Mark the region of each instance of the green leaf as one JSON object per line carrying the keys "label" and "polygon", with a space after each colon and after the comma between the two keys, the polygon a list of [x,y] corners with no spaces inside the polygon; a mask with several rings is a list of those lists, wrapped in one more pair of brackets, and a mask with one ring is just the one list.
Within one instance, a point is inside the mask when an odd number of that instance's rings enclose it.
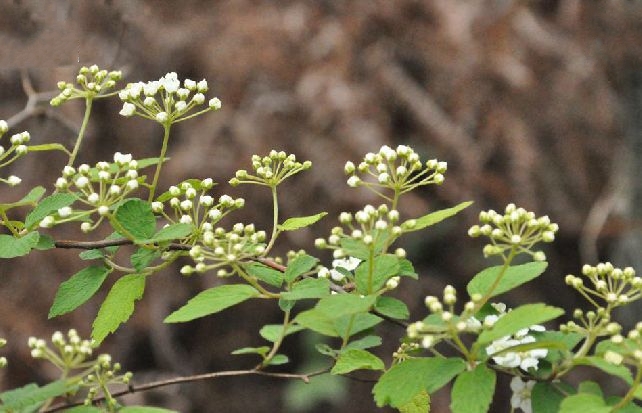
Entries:
{"label": "green leaf", "polygon": [[453,207],[433,212],[423,216],[415,220],[416,222],[415,226],[405,231],[417,231],[436,224],[456,214],[469,206],[474,202],[468,200],[467,202],[463,202]]}
{"label": "green leaf", "polygon": [[367,245],[363,241],[359,240],[349,237],[342,237],[340,241],[341,248],[347,256],[355,257],[361,260],[365,260],[369,259],[370,255],[370,251]]}
{"label": "green leaf", "polygon": [[105,257],[105,256],[104,252],[100,249],[92,249],[94,250],[89,250],[83,251],[79,254],[79,258],[83,260],[88,260],[101,259]]}
{"label": "green leaf", "polygon": [[72,311],[84,303],[95,294],[103,283],[107,276],[112,271],[103,265],[99,266],[90,266],[83,269],[72,276],[66,281],[60,284],[49,312],[48,318],[53,318]]}
{"label": "green leaf", "polygon": [[399,260],[399,271],[398,275],[401,276],[409,277],[414,279],[418,279],[418,275],[415,271],[412,262],[407,259],[403,258]]}
{"label": "green leaf", "polygon": [[119,409],[119,413],[180,413],[173,410],[156,407],[148,406],[126,406]]}
{"label": "green leaf", "polygon": [[406,405],[418,394],[423,391],[430,393],[436,391],[465,369],[465,362],[459,358],[417,358],[407,360],[395,365],[380,377],[378,383],[374,386],[373,391],[377,406],[389,405],[393,407],[398,407]]}
{"label": "green leaf", "polygon": [[606,406],[605,401],[599,396],[593,394],[581,393],[579,394],[573,395],[566,398],[561,402],[560,406],[559,413],[584,413],[588,412],[595,413],[607,413],[611,411],[610,407]]}
{"label": "green leaf", "polygon": [[[505,273],[496,287],[490,296],[492,297],[513,289],[520,285],[532,280],[542,274],[545,270],[548,264],[545,262],[531,262],[526,264],[508,267]],[[487,268],[474,276],[467,286],[468,295],[479,294],[485,296],[501,272],[503,266],[496,266]]]}
{"label": "green leaf", "polygon": [[1,393],[0,398],[3,402],[1,408],[3,412],[19,412],[24,409],[37,407],[41,404],[49,399],[54,398],[74,389],[76,387],[67,385],[64,380],[58,380],[41,387],[33,383],[26,385],[22,387]]}
{"label": "green leaf", "polygon": [[[362,294],[371,294],[381,289],[389,278],[393,277],[399,273],[399,258],[394,255],[388,254],[376,256],[372,262],[368,260],[361,263],[355,271],[355,279],[358,292]],[[370,275],[370,270],[373,273]]]}
{"label": "green leaf", "polygon": [[142,240],[136,240],[140,244],[145,244],[156,243],[175,240],[185,238],[193,232],[194,228],[191,224],[176,223],[163,228],[154,234],[151,238]]}
{"label": "green leaf", "polygon": [[49,144],[29,145],[28,148],[28,152],[46,151],[50,151],[55,150],[62,151],[68,154],[69,155],[70,154],[68,150],[61,144],[57,143],[47,143]]}
{"label": "green leaf", "polygon": [[330,296],[330,281],[323,278],[316,279],[312,278],[306,278],[292,285],[291,291],[281,293],[281,297],[286,300],[295,300],[319,298]]}
{"label": "green leaf", "polygon": [[157,250],[142,247],[137,249],[137,251],[132,254],[130,258],[130,262],[135,269],[140,272],[149,265],[152,261],[160,256],[161,252]]}
{"label": "green leaf", "polygon": [[76,199],[75,195],[67,193],[55,193],[45,198],[39,202],[35,209],[28,214],[25,221],[25,227],[30,229],[39,224],[42,219],[61,208],[71,205]]}
{"label": "green leaf", "polygon": [[[616,412],[619,413],[642,413],[642,407],[639,406],[632,401],[619,408]],[[613,406],[621,402],[622,398],[615,396],[610,396],[606,398],[606,402],[609,406]]]}
{"label": "green leaf", "polygon": [[263,347],[246,347],[232,351],[231,354],[234,355],[257,354],[263,356],[267,355],[270,351],[270,347],[266,346],[261,346]]}
{"label": "green leaf", "polygon": [[283,273],[279,271],[257,262],[251,262],[244,265],[245,271],[250,275],[257,278],[259,280],[276,287],[281,287],[284,277]]}
{"label": "green leaf", "polygon": [[131,316],[134,310],[135,301],[140,300],[143,295],[145,287],[145,276],[138,274],[130,274],[122,277],[113,285],[105,300],[101,306],[92,326],[92,337],[97,343],[101,343],[107,335],[115,331],[121,323],[126,322]]}
{"label": "green leaf", "polygon": [[430,395],[425,391],[421,391],[414,396],[408,403],[398,407],[400,413],[430,413]]}
{"label": "green leaf", "polygon": [[78,406],[68,409],[64,410],[65,413],[102,413],[100,409],[96,407],[92,406],[88,406],[80,405],[82,406]]}
{"label": "green leaf", "polygon": [[[564,383],[538,382],[534,386],[531,393],[531,402],[533,413],[558,413],[560,405],[565,396],[558,387],[562,385],[569,386]],[[572,388],[569,388],[566,394],[575,392]]]}
{"label": "green leaf", "polygon": [[374,307],[376,311],[383,315],[396,319],[408,319],[409,315],[409,311],[408,308],[404,302],[395,298],[391,297],[384,296],[380,296],[377,300]]}
{"label": "green leaf", "polygon": [[359,314],[348,315],[334,320],[334,328],[341,337],[346,338],[358,334],[375,326],[383,321],[383,319],[370,313],[357,313]]}
{"label": "green leaf", "polygon": [[54,239],[50,236],[46,234],[39,234],[38,242],[37,243],[34,248],[34,249],[41,250],[48,250],[54,248],[55,248],[55,243]]}
{"label": "green leaf", "polygon": [[479,336],[476,345],[481,345],[514,333],[521,329],[529,327],[533,325],[545,322],[558,317],[564,314],[564,310],[541,303],[535,304],[527,304],[514,309],[498,319],[491,329],[483,331]]}
{"label": "green leaf", "polygon": [[596,395],[601,397],[602,399],[604,397],[602,390],[598,384],[596,382],[592,381],[584,381],[579,384],[578,389],[578,393],[587,393]]}
{"label": "green leaf", "polygon": [[[271,342],[275,342],[279,340],[281,336],[283,329],[283,325],[279,324],[275,324],[271,325],[266,325],[262,327],[259,333],[264,339]],[[284,335],[284,337],[298,332],[304,329],[301,325],[289,324],[287,329]]]}
{"label": "green leaf", "polygon": [[343,352],[351,349],[366,349],[379,346],[382,344],[382,339],[378,336],[370,335],[354,341],[353,340],[344,347]]}
{"label": "green leaf", "polygon": [[287,219],[283,224],[277,226],[277,228],[282,231],[290,231],[295,230],[309,226],[315,223],[327,215],[327,212],[322,212],[317,214],[309,216],[299,217],[295,217]]}
{"label": "green leaf", "polygon": [[245,284],[233,284],[229,285],[223,285],[203,291],[188,301],[188,303],[165,318],[164,323],[174,323],[185,322],[216,313],[254,297],[258,297],[260,294],[257,290],[250,286]]}
{"label": "green leaf", "polygon": [[312,309],[312,310],[303,311],[296,316],[295,321],[301,326],[326,336],[335,337],[339,337],[339,334],[336,329],[334,322],[323,314]]}
{"label": "green leaf", "polygon": [[329,319],[336,319],[348,315],[367,312],[373,306],[377,296],[366,296],[364,297],[352,294],[336,294],[320,299],[313,311],[317,311],[321,313]]}
{"label": "green leaf", "polygon": [[631,371],[623,365],[616,365],[611,363],[607,361],[601,357],[592,356],[590,357],[583,357],[574,359],[573,362],[574,365],[588,365],[599,369],[606,373],[620,378],[630,385],[633,381]]}
{"label": "green leaf", "polygon": [[289,262],[284,275],[285,279],[288,284],[294,281],[298,277],[311,270],[315,266],[318,261],[318,259],[308,255],[299,255],[293,260]]}
{"label": "green leaf", "polygon": [[496,382],[496,374],[484,364],[480,364],[473,370],[469,371],[465,371],[458,376],[454,383],[451,395],[451,411],[454,413],[487,413],[494,394]]}
{"label": "green leaf", "polygon": [[41,186],[33,187],[28,194],[18,201],[11,203],[4,204],[0,204],[0,210],[6,211],[12,208],[17,207],[29,205],[34,205],[46,192],[45,188]]}
{"label": "green leaf", "polygon": [[114,228],[119,232],[125,235],[129,238],[131,236],[135,240],[145,240],[151,238],[155,231],[155,218],[153,212],[149,203],[138,199],[129,199],[118,206],[115,211],[113,223],[120,228]]}
{"label": "green leaf", "polygon": [[340,353],[338,358],[334,366],[331,371],[331,374],[339,375],[348,373],[352,371],[361,369],[376,370],[384,370],[385,367],[383,361],[378,357],[367,351],[359,349],[351,349]]}
{"label": "green leaf", "polygon": [[282,354],[276,354],[268,361],[267,365],[275,365],[273,366],[286,364],[289,362],[289,358],[286,355]]}
{"label": "green leaf", "polygon": [[37,246],[39,239],[39,233],[34,231],[29,233],[22,237],[18,238],[5,234],[0,234],[0,258],[12,258],[27,255],[31,250]]}

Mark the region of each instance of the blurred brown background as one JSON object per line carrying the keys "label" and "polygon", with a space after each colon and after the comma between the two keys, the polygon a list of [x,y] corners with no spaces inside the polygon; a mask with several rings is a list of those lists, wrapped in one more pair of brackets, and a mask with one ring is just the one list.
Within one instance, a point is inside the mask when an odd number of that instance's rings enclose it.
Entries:
{"label": "blurred brown background", "polygon": [[[285,236],[280,252],[293,248],[313,249],[313,238],[326,235],[339,211],[359,209],[365,202],[376,202],[368,193],[347,188],[342,165],[384,145],[410,144],[426,159],[435,157],[450,163],[444,186],[418,192],[402,202],[401,211],[411,217],[466,200],[476,201],[468,212],[408,240],[405,245],[421,276],[419,284],[406,280],[397,294],[414,305],[413,318],[423,317],[422,300],[426,294],[438,294],[448,282],[462,289],[471,276],[488,264],[481,256],[482,242],[465,237],[480,209],[502,209],[509,201],[549,217],[561,227],[557,242],[547,250],[550,269],[535,285],[504,298],[509,305],[540,300],[570,308],[585,304],[564,286],[563,276],[599,259],[640,268],[642,174],[642,2],[619,0],[490,0],[142,1],[0,1],[0,6],[0,118],[10,121],[13,133],[29,129],[34,143],[58,141],[71,146],[82,116],[82,104],[74,101],[54,110],[45,105],[58,80],[73,80],[80,64],[123,70],[127,81],[154,80],[171,70],[195,80],[208,79],[211,93],[223,101],[222,111],[176,126],[170,145],[172,160],[164,170],[163,187],[190,177],[211,177],[223,184],[215,190],[246,198],[247,205],[237,218],[267,229],[270,216],[269,193],[226,188],[225,183],[238,168],[247,168],[250,156],[281,148],[313,162],[313,170],[285,185],[281,198],[283,217],[328,211],[331,215],[312,229]],[[254,359],[228,355],[234,348],[262,345],[257,328],[280,319],[270,303],[249,304],[190,324],[165,326],[160,321],[193,294],[218,282],[213,275],[183,279],[176,269],[154,276],[134,317],[104,344],[140,382],[183,374],[254,366]],[[50,377],[51,373],[29,359],[26,341],[29,335],[49,336],[55,329],[77,328],[85,337],[106,290],[72,314],[50,321],[45,318],[58,284],[83,266],[73,251],[50,251],[0,264],[0,334],[11,342],[3,351],[11,365],[0,376],[3,389]],[[329,380],[308,387],[261,378],[231,378],[166,388],[129,398],[133,403],[145,401],[186,412],[376,411],[370,392],[372,383]],[[162,131],[153,123],[119,117],[118,99],[96,104],[81,160],[91,162],[108,158],[117,150],[141,158],[158,154]],[[2,199],[16,199],[36,183],[53,183],[66,159],[58,154],[32,154],[2,173],[24,178],[18,189],[2,189]],[[305,344],[318,339],[303,335],[291,338],[286,347],[293,362],[289,370],[311,369]],[[386,343],[379,353],[388,360],[404,331],[387,325]],[[448,395],[444,391],[434,399],[434,412],[447,411]],[[493,411],[509,411],[500,393]],[[638,318],[634,308],[622,317],[629,322]],[[35,105],[24,112],[29,93]]]}

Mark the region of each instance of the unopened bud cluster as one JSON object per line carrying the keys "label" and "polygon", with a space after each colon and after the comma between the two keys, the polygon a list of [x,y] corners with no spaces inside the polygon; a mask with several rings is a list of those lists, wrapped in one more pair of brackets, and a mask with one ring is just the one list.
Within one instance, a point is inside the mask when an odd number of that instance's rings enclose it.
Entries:
{"label": "unopened bud cluster", "polygon": [[[339,222],[343,225],[335,227],[331,230],[331,234],[327,239],[321,238],[315,240],[315,246],[318,248],[325,248],[334,250],[333,255],[335,259],[344,257],[346,254],[341,245],[347,237],[361,242],[367,246],[387,246],[393,243],[404,231],[404,227],[411,227],[415,224],[410,220],[400,225],[399,222],[400,217],[398,210],[391,210],[385,203],[376,208],[371,205],[367,205],[361,210],[353,214],[348,212],[342,212],[339,216]],[[406,253],[403,249],[399,248],[395,252],[398,257],[405,257]]]}
{"label": "unopened bud cluster", "polygon": [[[113,363],[110,354],[100,354],[97,358],[89,373],[83,378],[81,386],[88,388],[87,395],[84,402],[85,405],[91,405],[95,397],[106,390],[110,385],[119,384],[129,384],[133,375],[130,371],[123,374],[118,374],[122,370],[120,363]],[[117,402],[109,393],[104,394],[106,403],[109,408],[113,409],[117,407]]]}
{"label": "unopened bud cluster", "polygon": [[[10,145],[7,149],[4,145],[0,145],[0,167],[5,167],[18,159],[28,153],[28,147],[26,144],[30,139],[30,133],[24,130],[23,132],[14,134],[10,138]],[[6,178],[0,178],[0,182],[3,182],[11,186],[15,186],[21,183],[22,179],[14,175],[12,175]],[[0,139],[9,129],[8,123],[4,120],[0,120]]]}
{"label": "unopened bud cluster", "polygon": [[265,245],[266,235],[265,231],[257,231],[253,224],[236,223],[230,231],[220,227],[213,229],[209,225],[205,226],[201,240],[203,244],[194,246],[190,249],[189,254],[196,264],[183,266],[180,271],[184,275],[190,275],[195,272],[200,273],[218,268],[217,275],[221,277],[234,275],[234,270],[229,270],[230,265],[245,259],[259,256],[265,252]]}
{"label": "unopened bud cluster", "polygon": [[80,338],[76,330],[70,329],[66,336],[62,333],[58,331],[53,334],[51,338],[52,347],[48,346],[45,340],[32,337],[28,338],[28,345],[31,350],[31,357],[39,359],[45,359],[52,363],[64,371],[67,371],[85,366],[85,362],[91,357],[93,350],[97,346],[93,340],[84,340]]}
{"label": "unopened bud cluster", "polygon": [[[583,278],[570,274],[565,277],[566,284],[574,288],[595,303],[592,299],[594,297],[604,300],[609,308],[613,308],[627,304],[640,298],[642,291],[642,278],[636,276],[635,269],[628,267],[621,269],[613,266],[609,261],[605,263],[600,263],[596,266],[584,265],[582,269]],[[588,279],[589,283],[585,283],[584,278]]]}
{"label": "unopened bud cluster", "polygon": [[514,254],[523,253],[530,254],[535,261],[545,261],[546,257],[543,251],[532,251],[532,247],[539,242],[552,242],[558,229],[558,225],[550,222],[548,216],[537,217],[534,213],[518,207],[513,204],[508,204],[503,215],[493,210],[481,212],[479,218],[481,225],[473,225],[468,232],[469,236],[474,237],[485,236],[490,238],[491,243],[484,246],[483,252],[486,257],[500,255],[506,258],[506,252],[510,251]]}
{"label": "unopened bud cluster", "polygon": [[362,161],[357,165],[350,161],[345,164],[344,171],[349,177],[346,183],[352,187],[364,186],[381,195],[380,188],[387,188],[393,189],[397,195],[411,191],[420,186],[431,184],[441,185],[444,180],[444,175],[447,169],[447,163],[435,159],[422,163],[418,154],[411,148],[405,145],[399,145],[395,150],[384,144],[377,153],[367,153]]}
{"label": "unopened bud cluster", "polygon": [[[217,199],[209,194],[209,190],[215,185],[211,177],[201,180],[188,180],[170,187],[168,191],[151,204],[153,212],[163,216],[171,223],[180,223],[193,225],[197,229],[196,234],[205,241],[211,239],[214,226],[225,216],[230,212],[243,207],[246,201],[242,198],[235,199],[227,195],[222,195]],[[168,214],[165,210],[165,203],[168,203],[172,212]]]}
{"label": "unopened bud cluster", "polygon": [[217,110],[221,108],[221,101],[215,97],[209,100],[207,107],[198,111],[193,111],[204,105],[206,99],[204,93],[208,92],[208,85],[206,80],[197,81],[186,79],[181,83],[175,72],[170,72],[156,81],[131,83],[118,93],[120,99],[124,102],[120,114],[126,117],[130,117],[136,115],[156,121],[161,124],[166,125],[182,121],[212,110]]}
{"label": "unopened bud cluster", "polygon": [[[78,203],[83,204],[82,208],[75,209],[69,206],[62,207],[54,214],[46,216],[40,223],[41,227],[48,228],[61,223],[83,219],[80,229],[84,232],[89,232],[96,228],[104,218],[111,213],[111,206],[125,199],[127,195],[139,187],[141,180],[138,174],[138,162],[129,154],[122,154],[116,151],[113,163],[101,161],[92,168],[87,164],[83,164],[75,168],[67,165],[63,170],[62,175],[55,181],[55,186],[58,191],[74,193],[78,196]],[[98,219],[94,222],[90,221],[90,216],[95,213],[99,215]]]}
{"label": "unopened bud cluster", "polygon": [[594,311],[584,311],[576,308],[573,312],[573,317],[576,321],[572,320],[560,326],[560,331],[567,332],[578,333],[584,335],[592,335],[596,337],[601,336],[612,336],[620,333],[622,327],[618,323],[611,321],[611,317],[610,310],[603,307],[599,307]]}
{"label": "unopened bud cluster", "polygon": [[89,67],[81,67],[76,78],[76,83],[80,88],[75,87],[72,83],[62,81],[57,84],[60,94],[50,100],[51,106],[58,106],[71,99],[78,98],[92,98],[106,95],[110,90],[114,88],[116,84],[122,77],[121,71],[113,71],[101,70],[96,64]]}
{"label": "unopened bud cluster", "polygon": [[236,186],[240,184],[258,184],[273,187],[279,184],[288,178],[311,167],[311,161],[298,162],[294,154],[287,154],[282,151],[273,150],[266,156],[253,155],[251,159],[254,175],[245,170],[238,170],[233,178],[229,182],[232,186]]}

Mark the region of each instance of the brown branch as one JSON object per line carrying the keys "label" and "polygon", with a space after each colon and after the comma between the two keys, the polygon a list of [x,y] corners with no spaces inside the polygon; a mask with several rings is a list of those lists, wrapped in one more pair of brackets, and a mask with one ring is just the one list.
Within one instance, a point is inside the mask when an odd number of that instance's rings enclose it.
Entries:
{"label": "brown branch", "polygon": [[[282,379],[296,379],[308,383],[312,377],[324,374],[330,371],[330,367],[325,369],[305,374],[284,373],[270,372],[255,369],[245,370],[236,370],[216,372],[187,376],[182,376],[169,379],[152,382],[136,386],[131,384],[128,389],[117,392],[111,394],[112,397],[117,397],[171,385],[201,381],[215,379],[225,377],[253,375]],[[49,413],[58,411],[85,404],[82,402],[77,402],[73,403],[61,403],[46,410],[40,413]],[[95,398],[92,402],[96,404],[106,399],[105,396]]]}
{"label": "brown branch", "polygon": [[52,98],[57,95],[57,92],[45,92],[39,93],[34,90],[30,77],[25,69],[21,73],[21,81],[23,89],[27,97],[27,102],[22,110],[6,120],[8,125],[11,129],[26,119],[30,117],[41,113],[45,111],[45,107],[39,107],[39,104],[47,102]]}

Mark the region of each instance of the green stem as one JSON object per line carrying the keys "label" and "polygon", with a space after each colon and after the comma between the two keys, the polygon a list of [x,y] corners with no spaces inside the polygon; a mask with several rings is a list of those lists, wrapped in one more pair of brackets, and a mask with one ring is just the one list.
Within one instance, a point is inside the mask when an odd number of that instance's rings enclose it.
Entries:
{"label": "green stem", "polygon": [[278,228],[277,230],[278,224],[279,213],[278,202],[278,197],[277,193],[276,186],[271,186],[271,190],[273,202],[273,224],[272,233],[268,244],[263,255],[267,255],[271,249],[273,247],[278,234]]}
{"label": "green stem", "polygon": [[16,228],[12,225],[7,215],[5,210],[4,209],[0,211],[0,214],[3,222],[2,223],[9,229],[13,236],[18,237],[19,233]]}
{"label": "green stem", "polygon": [[350,320],[346,329],[346,333],[344,337],[342,337],[342,342],[341,349],[343,349],[348,343],[351,334],[350,334],[352,327],[353,327],[356,316],[356,314],[353,314],[350,318]]}
{"label": "green stem", "polygon": [[501,280],[505,274],[511,263],[516,254],[516,248],[512,247],[510,252],[503,265],[499,274],[492,284],[489,289],[479,302],[476,303],[476,308],[479,309],[483,307],[488,301],[492,296],[492,294],[498,286]]}
{"label": "green stem", "polygon": [[372,245],[369,250],[368,267],[368,294],[372,294],[372,287],[374,271],[374,248]]}
{"label": "green stem", "polygon": [[625,396],[616,404],[612,407],[611,412],[615,412],[621,408],[625,406],[632,401],[635,396],[636,391],[638,387],[642,381],[642,370],[639,365],[637,367],[636,375],[632,384],[629,390]]}
{"label": "green stem", "polygon": [[152,202],[154,198],[156,188],[160,174],[161,169],[165,159],[165,155],[167,151],[168,143],[169,136],[171,127],[171,123],[163,124],[164,134],[161,151],[152,183],[150,188],[150,192],[148,202]]}
{"label": "green stem", "polygon": [[280,334],[278,339],[273,344],[272,348],[263,361],[259,367],[263,367],[267,365],[276,354],[282,343],[286,335],[287,328],[289,327],[289,323],[290,311],[285,311],[284,313],[283,328]]}
{"label": "green stem", "polygon": [[236,273],[253,287],[266,297],[269,298],[280,298],[280,294],[271,292],[267,290],[262,286],[254,279],[244,272],[240,266],[235,264],[231,264],[232,268]]}
{"label": "green stem", "polygon": [[93,96],[85,96],[85,111],[83,119],[79,133],[73,150],[70,156],[68,161],[67,166],[72,166],[74,163],[80,148],[81,144],[83,140],[86,128],[88,124],[89,119],[92,107],[93,100]]}

